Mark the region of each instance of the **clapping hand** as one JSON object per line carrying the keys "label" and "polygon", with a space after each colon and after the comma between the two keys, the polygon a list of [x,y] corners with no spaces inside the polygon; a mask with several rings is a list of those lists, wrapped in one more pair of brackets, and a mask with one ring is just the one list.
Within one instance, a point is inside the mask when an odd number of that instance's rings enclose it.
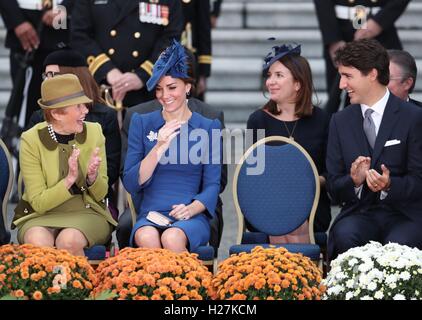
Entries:
{"label": "clapping hand", "polygon": [[92,185],[95,181],[97,177],[102,158],[98,155],[100,150],[97,146],[91,156],[91,158],[88,165],[87,174],[87,181],[88,185]]}
{"label": "clapping hand", "polygon": [[362,185],[366,178],[366,173],[370,168],[370,166],[371,158],[369,157],[360,156],[352,163],[350,171],[350,175],[354,183],[355,187],[359,187]]}
{"label": "clapping hand", "polygon": [[68,160],[68,164],[69,168],[68,174],[65,180],[65,182],[67,189],[70,189],[71,187],[76,181],[78,177],[78,160],[80,152],[80,150],[76,148],[74,148]]}
{"label": "clapping hand", "polygon": [[372,169],[367,171],[366,176],[366,181],[368,186],[371,191],[375,192],[382,191],[386,191],[389,189],[390,185],[390,172],[388,168],[383,164],[381,166],[382,171],[382,175],[377,172],[376,170]]}

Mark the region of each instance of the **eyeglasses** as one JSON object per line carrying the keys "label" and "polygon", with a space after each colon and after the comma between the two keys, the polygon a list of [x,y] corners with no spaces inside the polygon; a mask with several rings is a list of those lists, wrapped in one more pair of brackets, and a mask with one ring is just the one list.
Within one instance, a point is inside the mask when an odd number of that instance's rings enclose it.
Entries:
{"label": "eyeglasses", "polygon": [[388,79],[391,81],[396,80],[403,81],[405,80],[403,76],[392,76]]}
{"label": "eyeglasses", "polygon": [[53,78],[54,76],[62,74],[59,72],[49,71],[47,72],[42,73],[42,79],[43,81],[49,78]]}

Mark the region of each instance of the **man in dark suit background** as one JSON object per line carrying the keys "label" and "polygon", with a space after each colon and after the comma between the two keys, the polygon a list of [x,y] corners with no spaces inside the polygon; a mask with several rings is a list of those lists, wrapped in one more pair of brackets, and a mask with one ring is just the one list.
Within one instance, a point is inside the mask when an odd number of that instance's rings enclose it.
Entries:
{"label": "man in dark suit background", "polygon": [[[123,169],[127,151],[129,126],[133,114],[138,112],[142,114],[152,112],[161,109],[162,107],[156,99],[133,107],[128,109],[124,121],[121,131],[122,152],[121,153],[122,157],[121,164]],[[215,254],[217,254],[217,250],[221,241],[223,226],[222,201],[219,195],[216,210],[217,219],[211,220],[211,230],[210,245],[215,248]],[[116,230],[116,234],[120,249],[129,245],[129,239],[132,226],[131,216],[128,208],[119,218],[119,222]],[[188,102],[188,107],[192,112],[196,112],[210,119],[219,119],[224,130],[224,116],[223,112],[214,110],[207,104],[195,98],[190,98]],[[222,165],[222,171],[220,189],[220,194],[223,192],[227,183],[227,165]],[[133,198],[135,209],[139,207],[138,203],[139,199]]]}
{"label": "man in dark suit background", "polygon": [[[0,12],[7,30],[5,46],[10,49],[10,70],[12,81],[16,81],[22,60],[26,52],[35,51],[33,58],[29,65],[32,67],[32,75],[29,79],[26,106],[25,126],[28,122],[30,117],[34,111],[39,109],[37,101],[41,96],[40,90],[42,81],[43,63],[47,55],[53,51],[58,49],[58,45],[62,43],[68,43],[69,39],[69,33],[65,26],[68,28],[70,22],[68,19],[66,25],[59,26],[55,26],[53,22],[65,22],[57,15],[66,13],[61,10],[53,10],[52,1],[47,0],[39,1],[26,1],[21,3],[17,0],[0,0]],[[74,4],[74,0],[64,0],[59,3],[66,8],[67,19],[70,15]],[[41,30],[41,34],[36,33]]]}
{"label": "man in dark suit background", "polygon": [[378,40],[386,49],[402,49],[402,45],[396,28],[395,23],[405,10],[410,0],[314,0],[316,12],[322,36],[323,44],[323,53],[325,61],[326,71],[326,80],[327,90],[329,97],[326,107],[327,112],[332,113],[337,112],[340,101],[340,92],[337,88],[338,86],[337,71],[333,61],[334,57],[335,51],[343,46],[348,42],[365,38]]}
{"label": "man in dark suit background", "polygon": [[332,116],[329,132],[327,155],[328,186],[332,197],[342,204],[342,208],[330,231],[328,245],[328,256],[329,260],[353,247],[361,246],[372,240],[384,243],[392,242],[422,248],[422,143],[422,109],[393,96],[386,87],[389,81],[389,60],[387,52],[376,40],[365,39],[348,43],[336,53],[336,60],[341,78],[340,87],[348,92],[352,105]]}
{"label": "man in dark suit background", "polygon": [[416,83],[417,73],[417,68],[415,60],[413,56],[409,52],[402,50],[387,50],[389,56],[390,62],[389,66],[390,76],[390,80],[388,85],[388,89],[396,96],[404,100],[412,103],[418,106],[422,107],[422,102],[410,98],[409,94],[412,93]]}

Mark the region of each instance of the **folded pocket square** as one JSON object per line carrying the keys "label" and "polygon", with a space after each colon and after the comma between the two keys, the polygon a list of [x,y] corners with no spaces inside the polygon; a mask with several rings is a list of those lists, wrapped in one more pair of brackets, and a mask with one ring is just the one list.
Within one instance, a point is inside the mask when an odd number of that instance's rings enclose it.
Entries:
{"label": "folded pocket square", "polygon": [[401,141],[396,139],[392,139],[394,140],[390,140],[386,141],[385,145],[383,146],[386,147],[399,144],[401,143]]}

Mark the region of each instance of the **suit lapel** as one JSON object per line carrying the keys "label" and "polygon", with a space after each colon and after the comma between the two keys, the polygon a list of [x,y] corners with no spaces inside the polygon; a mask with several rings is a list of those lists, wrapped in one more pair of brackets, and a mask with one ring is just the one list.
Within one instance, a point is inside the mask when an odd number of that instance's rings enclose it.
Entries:
{"label": "suit lapel", "polygon": [[377,161],[381,154],[384,147],[385,143],[390,136],[391,132],[399,118],[397,113],[399,112],[399,107],[396,100],[394,100],[399,98],[395,98],[391,93],[385,109],[383,115],[378,133],[376,139],[373,154],[371,163],[371,167],[374,168]]}
{"label": "suit lapel", "polygon": [[353,114],[350,120],[351,120],[351,129],[353,132],[354,137],[355,135],[356,142],[360,149],[360,155],[362,155],[369,156],[371,153],[369,149],[369,147],[363,128],[363,118],[360,105],[351,105],[353,106],[349,106],[349,108],[353,108]]}
{"label": "suit lapel", "polygon": [[135,0],[113,0],[116,1],[120,1],[125,2],[122,6],[117,16],[117,19],[114,21],[113,26],[117,25],[121,20],[128,16],[128,15],[131,11],[136,9],[139,8],[139,1]]}

